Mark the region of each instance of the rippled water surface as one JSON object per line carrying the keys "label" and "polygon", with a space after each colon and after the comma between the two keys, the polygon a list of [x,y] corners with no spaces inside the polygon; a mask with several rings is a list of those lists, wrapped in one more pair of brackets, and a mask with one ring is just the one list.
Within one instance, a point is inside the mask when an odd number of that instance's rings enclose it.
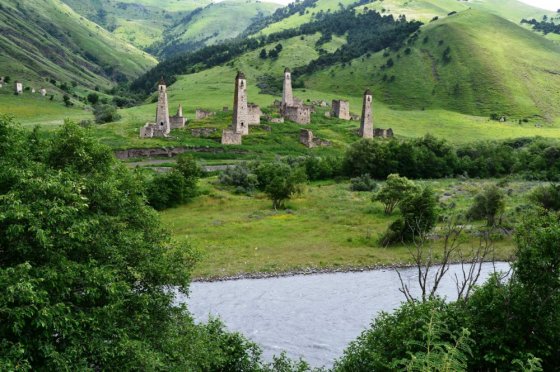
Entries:
{"label": "rippled water surface", "polygon": [[[399,290],[400,284],[396,271],[387,269],[362,272],[307,275],[277,278],[237,280],[207,283],[192,283],[190,298],[178,298],[179,301],[186,301],[197,320],[204,321],[211,315],[220,317],[230,330],[239,331],[262,346],[266,359],[285,350],[290,357],[302,357],[313,366],[331,365],[333,360],[341,356],[344,348],[366,328],[379,311],[393,311],[405,298]],[[454,300],[456,293],[454,275],[460,271],[460,266],[452,266],[440,287],[440,294]],[[417,288],[415,269],[405,269],[400,272],[412,288]],[[495,268],[490,264],[485,264],[481,280],[485,279]],[[505,263],[497,263],[495,269],[505,271],[510,267]]]}

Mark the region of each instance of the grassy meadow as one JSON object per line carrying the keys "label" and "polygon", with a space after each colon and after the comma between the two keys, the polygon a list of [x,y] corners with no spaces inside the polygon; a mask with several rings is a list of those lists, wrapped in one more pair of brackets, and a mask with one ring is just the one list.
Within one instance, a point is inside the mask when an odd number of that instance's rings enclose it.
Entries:
{"label": "grassy meadow", "polygon": [[[339,269],[353,267],[377,266],[410,263],[409,248],[404,246],[381,247],[377,239],[397,217],[396,211],[391,217],[384,214],[382,205],[371,201],[372,192],[351,192],[348,182],[315,182],[307,186],[303,194],[288,202],[287,211],[274,211],[269,200],[262,194],[251,196],[234,194],[216,184],[216,177],[202,180],[202,195],[186,205],[164,211],[162,215],[163,225],[171,230],[174,238],[181,242],[190,242],[200,251],[201,259],[193,272],[196,277],[207,278],[248,273],[268,273],[310,269]],[[419,181],[432,187],[440,199],[440,207],[443,213],[457,213],[468,209],[473,197],[484,185],[495,183],[495,180],[465,180],[449,179],[442,180]],[[503,186],[507,191],[505,220],[513,221],[516,208],[528,203],[525,196],[537,183],[513,181]],[[495,242],[497,259],[507,259],[513,253],[513,245],[510,237],[505,237]],[[478,243],[475,237],[469,235],[464,238],[462,248],[469,249]],[[441,250],[441,242],[435,239],[434,246]]]}

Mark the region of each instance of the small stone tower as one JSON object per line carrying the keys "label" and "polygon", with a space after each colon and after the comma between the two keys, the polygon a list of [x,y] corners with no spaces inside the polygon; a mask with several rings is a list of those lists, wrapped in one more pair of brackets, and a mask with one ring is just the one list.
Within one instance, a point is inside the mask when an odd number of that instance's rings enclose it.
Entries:
{"label": "small stone tower", "polygon": [[282,107],[291,106],[294,104],[292,88],[291,75],[289,68],[286,68],[284,72],[283,92],[282,101]]}
{"label": "small stone tower", "polygon": [[166,84],[162,77],[158,84],[158,101],[156,115],[156,124],[162,132],[166,135],[170,133],[171,128],[169,118],[169,112],[167,96],[166,88]]}
{"label": "small stone tower", "polygon": [[360,137],[367,138],[373,138],[374,134],[373,125],[373,118],[372,107],[373,99],[371,91],[367,89],[364,94],[363,101],[363,107],[362,111],[361,124],[359,132]]}
{"label": "small stone tower", "polygon": [[232,128],[236,133],[240,133],[243,135],[247,135],[249,132],[248,108],[247,93],[247,85],[245,76],[242,72],[238,72],[235,81],[234,105],[233,116]]}

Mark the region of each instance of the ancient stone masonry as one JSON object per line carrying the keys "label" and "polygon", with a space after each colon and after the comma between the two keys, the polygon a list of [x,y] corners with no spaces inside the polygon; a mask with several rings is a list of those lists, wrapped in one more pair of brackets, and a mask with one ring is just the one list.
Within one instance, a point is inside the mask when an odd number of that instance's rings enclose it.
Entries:
{"label": "ancient stone masonry", "polygon": [[288,120],[301,124],[309,124],[311,121],[311,107],[303,105],[302,103],[293,97],[291,77],[291,72],[287,67],[284,72],[283,95],[280,110],[283,117]]}
{"label": "ancient stone masonry", "polygon": [[23,84],[21,82],[17,81],[15,83],[15,94],[19,94],[18,95],[23,93]]}
{"label": "ancient stone masonry", "polygon": [[241,145],[242,143],[242,133],[236,132],[234,130],[230,129],[224,129],[222,133],[221,143],[225,145]]}
{"label": "ancient stone masonry", "polygon": [[182,107],[180,105],[176,115],[172,117],[169,116],[169,111],[166,87],[166,83],[161,79],[158,85],[158,100],[156,112],[156,123],[146,123],[146,125],[140,129],[140,137],[144,138],[163,137],[167,137],[172,129],[184,127],[186,121],[183,116]]}
{"label": "ancient stone masonry", "polygon": [[206,138],[212,137],[213,135],[217,130],[216,128],[194,128],[192,129],[191,130],[191,134],[193,137]]}
{"label": "ancient stone masonry", "polygon": [[222,133],[222,144],[241,144],[242,136],[249,134],[249,125],[255,125],[260,124],[260,117],[262,114],[260,107],[256,105],[248,103],[247,90],[247,82],[245,76],[242,72],[238,72],[235,81],[234,103],[232,124],[230,129],[225,129]]}
{"label": "ancient stone masonry", "polygon": [[47,91],[43,86],[40,90],[41,97],[42,95],[43,97],[46,96],[47,92]]}
{"label": "ancient stone masonry", "polygon": [[245,76],[242,72],[238,72],[235,81],[234,106],[233,113],[232,129],[237,133],[241,133],[243,135],[247,135],[249,132],[248,107],[247,92],[247,85]]}
{"label": "ancient stone masonry", "polygon": [[333,100],[332,103],[332,109],[331,116],[334,117],[345,120],[350,120],[350,110],[349,103],[348,101],[340,100]]}
{"label": "ancient stone masonry", "polygon": [[249,103],[248,106],[247,120],[249,125],[256,125],[260,124],[260,120],[262,113],[262,112],[259,106],[254,104]]}
{"label": "ancient stone masonry", "polygon": [[359,131],[359,136],[363,138],[374,138],[373,123],[373,116],[372,109],[373,97],[371,92],[369,89],[365,91],[363,98],[363,106],[362,110],[361,123]]}
{"label": "ancient stone masonry", "polygon": [[201,120],[215,115],[215,112],[208,111],[201,109],[196,109],[195,114],[195,115],[196,120]]}
{"label": "ancient stone masonry", "polygon": [[393,138],[394,136],[393,131],[390,127],[389,129],[375,128],[374,131],[374,137],[383,138]]}
{"label": "ancient stone masonry", "polygon": [[187,120],[186,119],[183,115],[183,109],[181,104],[180,104],[177,111],[176,115],[169,117],[169,118],[171,129],[183,128],[186,124]]}
{"label": "ancient stone masonry", "polygon": [[331,145],[330,141],[328,141],[318,138],[314,137],[313,133],[311,130],[305,129],[301,129],[300,132],[300,142],[304,145],[309,148],[325,146],[329,146]]}

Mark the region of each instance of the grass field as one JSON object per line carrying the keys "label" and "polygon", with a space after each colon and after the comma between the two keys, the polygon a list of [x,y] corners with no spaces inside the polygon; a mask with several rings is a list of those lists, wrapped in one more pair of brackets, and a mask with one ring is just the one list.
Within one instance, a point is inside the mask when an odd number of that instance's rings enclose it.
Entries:
{"label": "grass field", "polygon": [[[378,237],[398,215],[386,216],[381,204],[371,202],[371,192],[350,192],[348,183],[322,182],[310,184],[302,195],[289,202],[287,211],[275,211],[271,209],[271,202],[260,194],[253,196],[235,195],[214,185],[215,178],[203,179],[202,188],[206,195],[198,197],[192,203],[162,212],[163,225],[171,229],[174,238],[181,242],[191,242],[201,253],[202,257],[195,269],[194,276],[201,277],[229,276],[242,273],[277,272],[311,268],[340,268],[409,263],[408,247],[400,246],[386,248],[379,245]],[[445,213],[466,211],[479,188],[495,181],[453,180],[422,181],[432,187],[440,197]],[[512,220],[515,207],[527,203],[526,194],[536,183],[512,181],[504,187],[510,194],[507,198],[506,218]],[[514,249],[510,237],[496,242],[496,253],[498,258],[507,259]],[[471,237],[464,241],[465,250],[474,245],[477,240]],[[452,200],[456,205],[453,210],[449,207]],[[435,241],[437,247],[441,242]]]}

